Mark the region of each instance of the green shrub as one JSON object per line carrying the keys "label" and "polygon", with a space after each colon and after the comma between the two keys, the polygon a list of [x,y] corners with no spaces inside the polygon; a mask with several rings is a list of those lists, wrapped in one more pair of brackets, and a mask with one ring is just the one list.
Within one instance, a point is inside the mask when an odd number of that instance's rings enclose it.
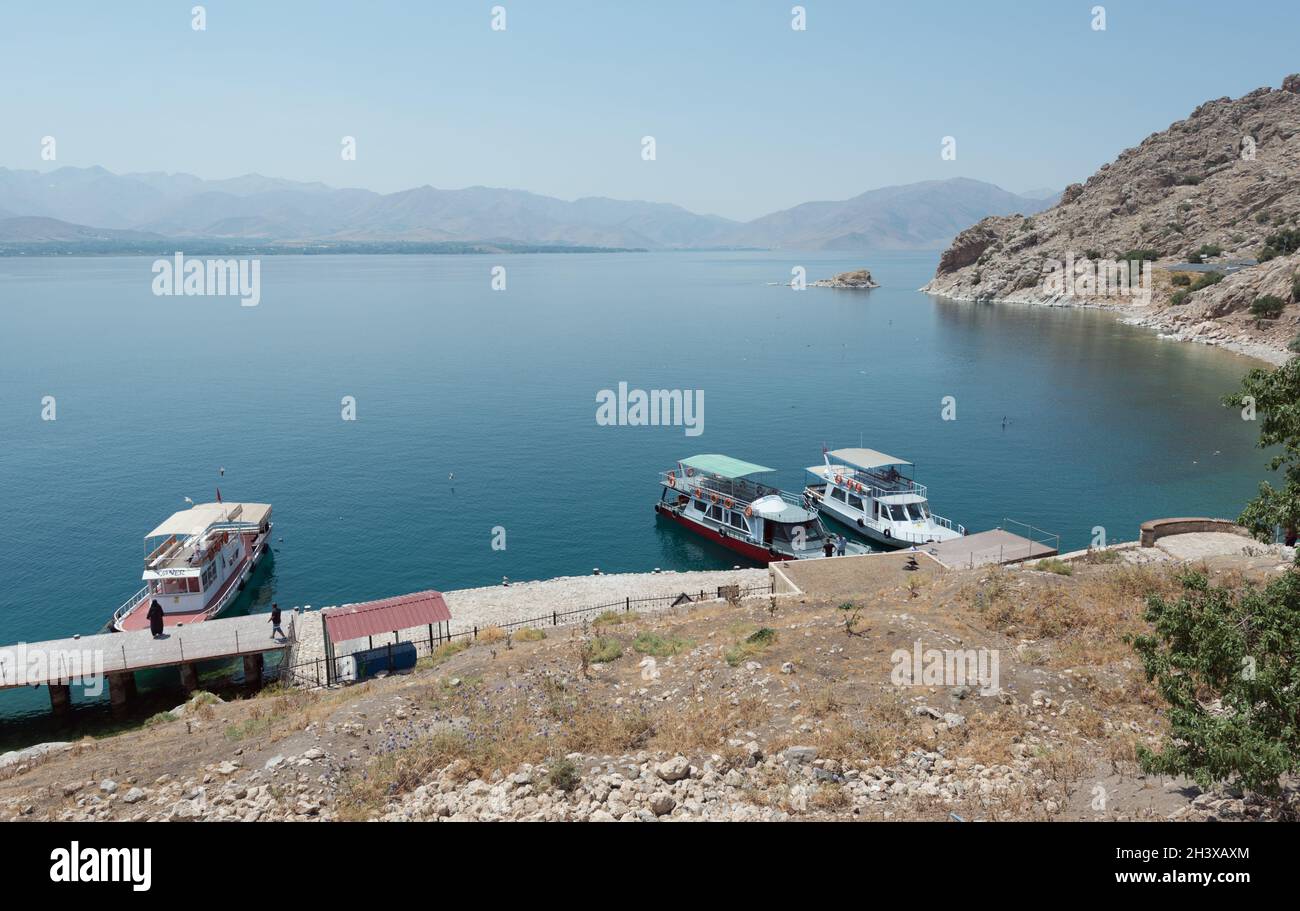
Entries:
{"label": "green shrub", "polygon": [[1220,256],[1223,252],[1221,246],[1214,244],[1204,244],[1192,256],[1191,261],[1197,263],[1204,263],[1206,259]]}
{"label": "green shrub", "polygon": [[1160,258],[1160,254],[1157,250],[1143,248],[1130,250],[1117,257],[1120,262],[1136,260],[1139,261],[1155,261]]}
{"label": "green shrub", "polygon": [[580,783],[581,777],[575,762],[566,758],[552,760],[549,764],[547,779],[550,786],[565,792],[572,792]]}
{"label": "green shrub", "polygon": [[520,641],[529,642],[542,640],[546,638],[546,633],[542,630],[530,627],[526,627],[519,630],[514,634],[514,638]]}
{"label": "green shrub", "polygon": [[761,653],[777,640],[777,634],[775,630],[764,627],[752,633],[739,642],[724,651],[724,659],[730,666],[736,666],[749,659]]}
{"label": "green shrub", "polygon": [[1266,237],[1265,242],[1267,246],[1274,249],[1283,255],[1289,255],[1300,250],[1300,229],[1292,228],[1287,228]]}
{"label": "green shrub", "polygon": [[623,655],[621,643],[616,639],[611,637],[597,636],[586,645],[587,657],[591,663],[610,663]]}
{"label": "green shrub", "polygon": [[1190,292],[1195,292],[1214,285],[1220,282],[1225,278],[1224,274],[1216,271],[1212,271],[1203,274],[1190,286]]}
{"label": "green shrub", "polygon": [[1190,292],[1185,289],[1174,292],[1171,298],[1171,304],[1177,306],[1181,305],[1184,303]]}
{"label": "green shrub", "polygon": [[1286,303],[1274,295],[1265,295],[1256,299],[1250,309],[1251,314],[1262,319],[1276,319],[1281,315]]}
{"label": "green shrub", "polygon": [[689,648],[692,644],[687,640],[673,636],[666,637],[650,632],[643,632],[633,640],[633,647],[636,652],[659,657],[665,657],[677,655]]}
{"label": "green shrub", "polygon": [[1153,633],[1132,639],[1146,675],[1169,706],[1169,729],[1157,753],[1139,745],[1138,758],[1145,773],[1191,777],[1205,790],[1223,781],[1266,794],[1278,794],[1281,779],[1300,770],[1300,728],[1294,721],[1300,713],[1300,689],[1295,686],[1294,669],[1300,665],[1300,571],[1293,569],[1270,582],[1265,589],[1250,586],[1241,591],[1211,585],[1202,573],[1186,573],[1182,578],[1183,593],[1176,601],[1154,596],[1149,599],[1144,618],[1153,626]]}
{"label": "green shrub", "polygon": [[1048,572],[1064,576],[1071,576],[1073,573],[1073,568],[1070,564],[1055,558],[1049,558],[1037,562],[1035,568],[1040,571]]}
{"label": "green shrub", "polygon": [[1171,277],[1171,283],[1176,286],[1183,287],[1189,286],[1192,281],[1191,277],[1185,273],[1174,273]]}
{"label": "green shrub", "polygon": [[1300,303],[1300,275],[1297,275],[1293,281],[1291,292],[1292,294],[1292,301],[1296,303]]}

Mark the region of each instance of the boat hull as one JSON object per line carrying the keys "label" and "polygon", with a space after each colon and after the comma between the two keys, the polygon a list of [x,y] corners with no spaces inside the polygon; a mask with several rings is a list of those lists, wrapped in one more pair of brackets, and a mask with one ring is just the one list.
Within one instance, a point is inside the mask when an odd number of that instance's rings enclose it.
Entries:
{"label": "boat hull", "polygon": [[666,507],[661,503],[655,503],[655,509],[658,514],[672,520],[696,534],[762,565],[768,565],[775,562],[784,562],[794,558],[774,553],[768,549],[733,537],[723,535],[712,529],[694,522]]}
{"label": "boat hull", "polygon": [[883,532],[860,518],[852,516],[840,510],[835,504],[827,502],[824,498],[817,497],[815,501],[817,509],[821,515],[852,531],[857,535],[883,548],[896,549],[938,543],[962,536],[958,533],[944,529],[932,529],[928,532],[923,531],[906,539]]}

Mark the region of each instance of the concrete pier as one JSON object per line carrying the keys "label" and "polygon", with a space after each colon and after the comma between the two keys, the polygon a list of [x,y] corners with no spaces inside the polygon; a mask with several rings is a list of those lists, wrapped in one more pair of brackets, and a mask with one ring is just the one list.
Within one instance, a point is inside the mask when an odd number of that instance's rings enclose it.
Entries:
{"label": "concrete pier", "polygon": [[125,713],[136,694],[135,671],[178,666],[183,684],[188,691],[198,688],[197,663],[245,657],[244,672],[249,681],[261,680],[264,653],[284,650],[295,644],[296,616],[290,613],[285,624],[286,638],[269,638],[264,614],[211,620],[190,626],[170,628],[157,640],[146,630],[106,633],[0,647],[0,689],[46,685],[50,688],[51,707],[56,715],[71,711],[70,684],[107,679],[111,709],[118,714]]}
{"label": "concrete pier", "polygon": [[197,670],[195,664],[191,663],[185,663],[180,665],[180,676],[181,684],[187,693],[192,692],[198,689],[198,683]]}
{"label": "concrete pier", "polygon": [[50,683],[49,689],[52,711],[57,716],[65,716],[71,712],[71,687],[67,684]]}
{"label": "concrete pier", "polygon": [[120,716],[126,713],[130,702],[136,696],[136,689],[134,672],[130,671],[108,673],[108,682],[111,710],[114,715]]}

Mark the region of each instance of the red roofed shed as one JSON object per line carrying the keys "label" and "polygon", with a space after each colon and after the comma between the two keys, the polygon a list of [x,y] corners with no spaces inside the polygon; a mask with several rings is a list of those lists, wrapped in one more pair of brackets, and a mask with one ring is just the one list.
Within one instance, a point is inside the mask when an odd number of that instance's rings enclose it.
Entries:
{"label": "red roofed shed", "polygon": [[430,647],[433,642],[435,624],[439,626],[439,639],[445,629],[448,634],[451,615],[442,593],[431,590],[374,601],[324,609],[321,613],[325,629],[325,644],[329,670],[333,671],[334,643],[363,638],[372,638],[375,634],[393,633],[395,642],[400,631],[416,627],[428,627]]}

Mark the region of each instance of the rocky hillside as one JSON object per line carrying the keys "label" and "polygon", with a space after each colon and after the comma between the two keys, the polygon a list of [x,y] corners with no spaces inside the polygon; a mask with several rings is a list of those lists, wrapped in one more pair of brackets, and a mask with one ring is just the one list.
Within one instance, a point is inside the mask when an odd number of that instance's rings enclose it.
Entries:
{"label": "rocky hillside", "polygon": [[[1230,791],[1201,792],[1189,782],[1141,774],[1134,749],[1158,744],[1167,727],[1161,701],[1143,676],[1124,635],[1143,631],[1146,594],[1173,594],[1181,556],[1123,545],[1114,552],[1067,565],[945,572],[926,561],[918,572],[867,572],[845,560],[818,577],[819,592],[685,608],[660,614],[612,613],[583,626],[515,631],[483,629],[477,642],[445,646],[410,673],[327,691],[276,689],[226,702],[206,693],[115,736],[43,745],[0,757],[0,818],[19,820],[721,820],[868,819],[872,820],[1183,819],[1274,817],[1297,799],[1292,789],[1280,805]],[[925,648],[998,649],[996,680],[989,685],[898,681],[896,654],[912,655],[920,642]],[[1223,534],[1231,546],[1219,557],[1195,553],[1222,584],[1261,582],[1286,569],[1295,555]]]}
{"label": "rocky hillside", "polygon": [[[1276,361],[1285,360],[1300,323],[1296,304],[1300,238],[1300,75],[1291,75],[1279,89],[1261,88],[1235,100],[1226,97],[1205,103],[1186,118],[1123,153],[1082,184],[1068,186],[1057,206],[1031,217],[989,217],[961,233],[942,256],[935,278],[922,290],[956,299],[1099,306],[1125,311],[1128,319],[1179,337],[1219,344]],[[1151,297],[1121,294],[1080,284],[1063,291],[1048,278],[1070,261],[1079,275],[1098,271],[1099,262],[1152,261]],[[1284,305],[1280,316],[1262,318],[1250,310],[1259,298],[1272,296]],[[1220,267],[1211,274],[1167,269],[1187,262]]]}

